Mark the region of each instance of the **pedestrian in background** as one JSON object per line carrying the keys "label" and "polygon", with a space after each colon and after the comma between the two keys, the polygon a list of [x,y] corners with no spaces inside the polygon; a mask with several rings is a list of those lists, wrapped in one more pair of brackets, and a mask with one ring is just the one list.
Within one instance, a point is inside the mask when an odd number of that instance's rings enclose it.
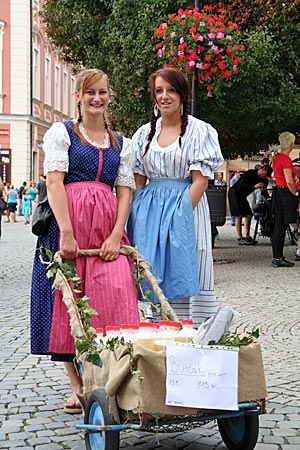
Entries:
{"label": "pedestrian in background", "polygon": [[37,185],[37,193],[36,202],[38,203],[42,201],[47,197],[47,193],[46,178],[44,174],[41,174],[40,176],[40,180]]}
{"label": "pedestrian in background", "polygon": [[19,200],[18,208],[18,216],[22,216],[23,214],[23,195],[25,188],[26,190],[27,183],[25,180],[18,190],[18,202]]}
{"label": "pedestrian in background", "polygon": [[[228,197],[231,215],[236,216],[236,230],[239,245],[253,245],[254,243],[252,238],[250,235],[250,231],[251,221],[253,213],[247,198],[255,189],[263,189],[268,185],[268,180],[271,176],[272,170],[270,166],[258,166],[259,168],[247,170],[228,191]],[[242,218],[245,217],[245,238],[242,234]]]}
{"label": "pedestrian in background", "polygon": [[[223,162],[216,130],[209,124],[189,115],[189,84],[187,78],[180,70],[173,68],[165,68],[153,73],[150,78],[150,85],[153,104],[150,122],[140,127],[133,137],[133,142],[136,162],[134,171],[137,188],[132,203],[127,227],[130,240],[151,264],[154,276],[158,279],[160,286],[180,319],[192,319],[196,326],[216,312],[216,300],[214,286],[210,215],[206,194],[209,178],[213,178],[214,172]],[[157,301],[153,294],[153,302]]]}
{"label": "pedestrian in background", "polygon": [[227,184],[225,180],[223,178],[223,173],[221,172],[217,172],[217,175],[215,180],[214,181],[214,185],[219,186],[227,186]]}
{"label": "pedestrian in background", "polygon": [[[294,263],[287,261],[283,255],[284,244],[286,232],[289,224],[299,222],[298,217],[298,194],[296,187],[296,180],[297,170],[293,164],[289,155],[293,149],[295,141],[295,135],[289,132],[284,132],[279,135],[280,150],[273,160],[273,167],[276,186],[271,200],[274,202],[275,226],[272,236],[272,253],[273,251],[272,267],[293,267]],[[295,260],[298,260],[296,253]]]}
{"label": "pedestrian in background", "polygon": [[[55,122],[45,135],[43,149],[45,153],[44,172],[47,177],[48,199],[54,214],[48,235],[39,239],[37,249],[42,245],[54,254],[60,249],[61,258],[74,260],[74,265],[82,283],[80,288],[83,295],[88,296],[90,307],[97,311],[98,315],[93,315],[91,324],[94,328],[125,323],[138,323],[139,319],[137,293],[132,275],[133,267],[131,260],[125,256],[119,254],[121,244],[130,245],[124,230],[130,205],[131,192],[135,187],[133,172],[133,154],[131,141],[110,130],[108,122],[109,84],[107,75],[99,69],[88,69],[80,72],[76,79],[76,96],[79,119],[65,122]],[[73,363],[75,355],[74,339],[71,335],[69,314],[61,298],[61,292],[52,290],[53,280],[47,279],[45,267],[41,262],[37,252],[34,262],[31,301],[31,353],[36,354],[52,354],[52,360],[64,362],[70,380],[72,395],[64,404],[64,411],[68,413],[78,413],[82,410],[76,394],[82,394],[82,380]],[[78,256],[79,249],[100,249],[99,256]],[[116,195],[112,192],[115,187]]]}
{"label": "pedestrian in background", "polygon": [[26,225],[30,223],[31,202],[31,197],[29,194],[29,190],[30,189],[26,188],[23,194],[23,207],[24,223]]}
{"label": "pedestrian in background", "polygon": [[36,208],[36,200],[37,192],[36,183],[37,182],[33,181],[30,183],[29,194],[31,198],[31,215],[33,216],[35,208]]}
{"label": "pedestrian in background", "polygon": [[[237,182],[240,177],[240,171],[238,170],[236,171],[234,171],[230,180],[229,184],[230,188]],[[231,215],[231,225],[234,226],[235,226],[236,219],[234,215]]]}
{"label": "pedestrian in background", "polygon": [[[7,199],[6,192],[5,192],[3,180],[2,179],[0,175],[0,198],[2,198],[6,203]],[[0,213],[0,241],[2,237],[2,216],[3,212],[1,210]]]}
{"label": "pedestrian in background", "polygon": [[7,199],[9,215],[9,222],[11,223],[15,223],[16,221],[16,217],[17,203],[18,195],[13,185],[12,185],[8,188],[7,193]]}

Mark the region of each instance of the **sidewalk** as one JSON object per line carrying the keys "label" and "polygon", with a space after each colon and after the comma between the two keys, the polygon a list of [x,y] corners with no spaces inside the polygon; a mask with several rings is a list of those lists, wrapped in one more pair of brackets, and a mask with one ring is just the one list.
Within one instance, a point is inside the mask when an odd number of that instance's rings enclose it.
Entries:
{"label": "sidewalk", "polygon": [[[215,283],[218,302],[231,304],[240,314],[237,325],[238,331],[260,329],[267,384],[269,394],[266,414],[260,418],[260,433],[256,450],[300,450],[300,422],[299,303],[300,262],[292,268],[271,268],[271,247],[268,239],[258,238],[257,246],[238,246],[234,229],[228,220],[226,225],[219,228],[220,239],[213,250],[215,265]],[[74,427],[82,421],[81,417],[64,414],[62,405],[69,392],[68,381],[61,364],[51,362],[48,357],[37,357],[29,354],[29,312],[31,267],[36,238],[31,234],[30,227],[23,224],[23,218],[18,218],[18,224],[2,224],[2,240],[0,244],[0,283],[1,289],[0,310],[0,421],[2,427],[0,431],[0,448],[12,450],[23,449],[46,450],[59,450],[63,449],[84,450],[85,446],[81,432]],[[215,423],[211,422],[199,428],[191,431],[159,435],[137,432],[121,432],[120,448],[128,450],[138,449],[145,450],[157,449],[168,450],[226,450]],[[295,251],[295,247],[287,246],[285,252],[287,258],[291,258]]]}

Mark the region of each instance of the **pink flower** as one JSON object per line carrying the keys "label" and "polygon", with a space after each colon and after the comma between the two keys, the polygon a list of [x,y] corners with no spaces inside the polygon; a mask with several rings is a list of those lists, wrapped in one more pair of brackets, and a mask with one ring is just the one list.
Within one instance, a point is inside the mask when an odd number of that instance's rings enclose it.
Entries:
{"label": "pink flower", "polygon": [[153,39],[157,42],[156,49],[158,57],[163,59],[163,63],[177,67],[184,71],[192,80],[195,76],[207,91],[210,98],[213,92],[215,98],[222,89],[227,89],[229,78],[234,77],[238,72],[241,52],[245,51],[245,47],[234,42],[233,35],[238,28],[236,24],[226,19],[225,14],[222,9],[212,6],[206,6],[203,11],[196,8],[179,9],[177,13],[170,14],[166,22],[161,23],[155,31]]}

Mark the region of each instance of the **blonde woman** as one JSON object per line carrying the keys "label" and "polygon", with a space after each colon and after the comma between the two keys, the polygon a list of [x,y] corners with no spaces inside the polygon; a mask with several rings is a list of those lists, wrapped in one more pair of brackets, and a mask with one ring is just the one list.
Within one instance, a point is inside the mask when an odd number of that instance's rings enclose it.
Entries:
{"label": "blonde woman", "polygon": [[[135,187],[134,178],[132,170],[133,160],[131,141],[114,132],[109,128],[108,121],[109,84],[107,75],[98,69],[87,69],[79,73],[76,80],[76,97],[78,108],[78,116],[77,120],[53,124],[50,130],[45,134],[43,147],[45,154],[44,173],[46,174],[48,198],[54,214],[48,235],[39,239],[38,248],[42,245],[54,253],[60,248],[62,258],[74,260],[75,266],[82,283],[81,287],[82,295],[88,295],[90,307],[99,313],[91,318],[93,328],[124,323],[137,323],[139,319],[137,303],[137,295],[132,274],[132,264],[128,258],[119,254],[120,244],[129,244],[124,228],[130,205],[131,192]],[[76,395],[82,393],[82,380],[74,368],[73,361],[75,355],[74,340],[70,333],[69,316],[58,291],[54,294],[52,287],[53,280],[47,280],[45,269],[41,263],[37,253],[34,264],[31,303],[31,351],[35,354],[52,354],[52,360],[63,361],[70,379],[72,394],[63,406],[66,413],[77,413],[82,411]],[[79,249],[100,249],[99,256],[78,257]],[[116,196],[112,193],[115,187]]]}
{"label": "blonde woman", "polygon": [[295,135],[289,132],[284,132],[279,135],[280,151],[275,157],[273,163],[273,168],[276,185],[273,196],[275,217],[275,226],[272,238],[272,253],[273,251],[272,267],[293,267],[294,263],[287,261],[283,255],[283,251],[286,231],[289,224],[298,222],[298,193],[296,189],[296,181],[297,169],[295,168],[289,155],[294,147],[295,139]]}

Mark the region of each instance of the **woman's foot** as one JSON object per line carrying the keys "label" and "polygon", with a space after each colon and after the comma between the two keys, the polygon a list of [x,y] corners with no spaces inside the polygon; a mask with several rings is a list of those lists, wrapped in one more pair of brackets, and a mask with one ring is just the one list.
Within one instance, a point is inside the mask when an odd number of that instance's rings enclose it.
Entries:
{"label": "woman's foot", "polygon": [[77,414],[82,413],[82,408],[81,404],[75,395],[72,395],[64,404],[64,412],[70,414]]}

